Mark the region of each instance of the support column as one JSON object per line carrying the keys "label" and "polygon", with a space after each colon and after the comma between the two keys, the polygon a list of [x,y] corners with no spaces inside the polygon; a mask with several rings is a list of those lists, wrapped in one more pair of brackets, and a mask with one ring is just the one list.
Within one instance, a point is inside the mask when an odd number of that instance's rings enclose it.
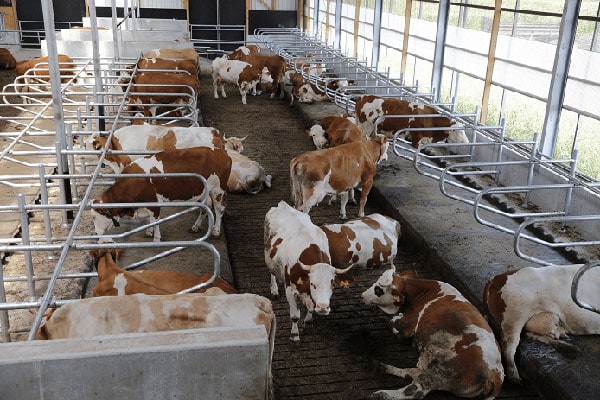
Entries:
{"label": "support column", "polygon": [[436,44],[435,45],[431,86],[432,90],[435,94],[434,102],[438,102],[440,98],[440,94],[442,85],[442,77],[444,62],[444,56],[447,28],[449,14],[450,0],[440,0],[439,4],[437,24]]}
{"label": "support column", "polygon": [[578,18],[581,0],[570,0],[565,2],[563,14],[560,27],[560,32],[556,50],[549,91],[546,106],[546,113],[540,143],[540,150],[541,154],[552,159],[554,153],[558,134],[561,111],[563,105],[568,73],[577,27]]}

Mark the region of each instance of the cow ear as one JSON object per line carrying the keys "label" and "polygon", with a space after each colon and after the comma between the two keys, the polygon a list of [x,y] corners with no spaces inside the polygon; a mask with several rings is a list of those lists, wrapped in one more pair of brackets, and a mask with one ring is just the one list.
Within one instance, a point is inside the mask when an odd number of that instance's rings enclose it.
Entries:
{"label": "cow ear", "polygon": [[411,278],[413,279],[417,277],[417,273],[416,270],[412,269],[408,269],[406,270],[401,271],[397,274],[401,277],[406,278]]}
{"label": "cow ear", "polygon": [[404,303],[404,297],[400,291],[396,289],[393,289],[391,292],[393,299],[394,303],[400,305]]}

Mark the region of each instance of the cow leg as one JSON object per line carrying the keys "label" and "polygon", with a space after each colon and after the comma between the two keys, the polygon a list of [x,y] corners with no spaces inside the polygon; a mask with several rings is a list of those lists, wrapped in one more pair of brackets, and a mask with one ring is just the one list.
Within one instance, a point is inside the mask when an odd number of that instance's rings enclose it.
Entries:
{"label": "cow leg", "polygon": [[423,388],[423,386],[417,382],[414,382],[400,389],[396,390],[381,390],[374,393],[373,397],[377,399],[393,400],[414,399],[421,399],[425,397],[431,390]]}
{"label": "cow leg", "polygon": [[216,238],[220,237],[220,233],[222,220],[226,204],[226,192],[221,188],[219,179],[216,175],[212,175],[207,179],[207,183],[209,188],[209,194],[214,212],[215,216],[215,222],[212,233],[212,236]]}
{"label": "cow leg", "polygon": [[219,84],[220,82],[218,78],[214,76],[213,77],[213,82],[214,94],[214,98],[217,99],[219,98],[218,94]]}
{"label": "cow leg", "polygon": [[271,281],[270,288],[271,294],[274,298],[278,298],[279,296],[278,286],[276,277],[274,276],[276,275],[271,274]]}
{"label": "cow leg", "polygon": [[502,333],[502,349],[504,354],[506,365],[506,374],[508,379],[514,382],[520,382],[520,376],[514,359],[517,347],[518,347],[521,332],[524,326],[526,321],[514,321],[511,323],[501,325]]}
{"label": "cow leg", "polygon": [[290,319],[292,324],[290,340],[297,342],[300,342],[298,323],[300,319],[300,310],[296,300],[296,296],[292,287],[288,286],[286,288],[286,298],[288,302],[290,310]]}
{"label": "cow leg", "polygon": [[385,373],[396,376],[401,378],[415,380],[422,372],[417,368],[400,368],[387,364],[382,364],[383,370]]}
{"label": "cow leg", "polygon": [[344,220],[347,219],[346,210],[346,206],[348,202],[348,193],[347,191],[340,194],[340,218]]}
{"label": "cow leg", "polygon": [[368,195],[372,187],[373,183],[373,179],[371,178],[369,179],[363,183],[362,187],[361,196],[360,200],[358,217],[364,217],[364,210],[367,200]]}

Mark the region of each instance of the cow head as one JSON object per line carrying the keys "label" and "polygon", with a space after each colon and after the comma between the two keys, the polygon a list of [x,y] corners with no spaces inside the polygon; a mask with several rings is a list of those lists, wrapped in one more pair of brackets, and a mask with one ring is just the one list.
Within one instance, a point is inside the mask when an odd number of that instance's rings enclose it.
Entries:
{"label": "cow head", "polygon": [[379,164],[383,161],[385,161],[388,159],[387,152],[389,144],[389,143],[386,136],[381,134],[376,134],[372,139],[372,140],[377,142],[380,146],[380,152],[379,157],[376,163]]}
{"label": "cow head", "polygon": [[[312,265],[299,264],[299,268],[292,268],[290,275],[291,282],[293,283],[302,291],[302,286],[310,293],[310,297],[314,304],[314,311],[319,314],[324,315],[328,315],[330,311],[330,300],[333,293],[333,288],[336,286],[348,287],[355,279],[347,273],[354,265],[344,269],[336,268],[326,263],[317,263]],[[295,269],[296,273],[292,273]]]}
{"label": "cow head", "polygon": [[463,128],[463,129],[451,130],[448,135],[447,140],[448,143],[469,143],[469,140],[464,130],[464,126],[464,125],[455,122],[452,126],[454,128]]}
{"label": "cow head", "polygon": [[[100,236],[104,234],[107,230],[113,226],[119,227],[120,209],[110,208],[99,208],[97,209],[93,208],[93,204],[101,204],[103,200],[92,200],[91,202],[92,206],[91,211],[93,221],[96,234]],[[113,242],[113,240],[109,238],[110,239],[100,239],[99,242]]]}
{"label": "cow head", "polygon": [[244,149],[242,141],[243,142],[246,138],[247,137],[239,138],[235,137],[231,137],[227,138],[223,135],[224,143],[225,141],[224,149],[226,150],[230,150],[234,151],[238,153],[242,153]]}
{"label": "cow head", "polygon": [[316,148],[320,149],[328,147],[328,142],[325,131],[320,124],[314,124],[310,129],[306,131],[307,135],[311,138]]}
{"label": "cow head", "polygon": [[405,301],[405,278],[414,278],[416,274],[414,270],[409,270],[399,273],[395,273],[395,269],[393,268],[385,271],[372,286],[361,294],[361,300],[368,305],[372,304],[377,306],[383,311],[388,314],[397,314]]}

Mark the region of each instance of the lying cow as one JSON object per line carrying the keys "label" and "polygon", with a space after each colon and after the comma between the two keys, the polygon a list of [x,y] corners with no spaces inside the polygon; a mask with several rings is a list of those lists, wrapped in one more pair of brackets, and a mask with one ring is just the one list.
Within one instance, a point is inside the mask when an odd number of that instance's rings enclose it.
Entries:
{"label": "lying cow", "polygon": [[332,148],[310,151],[293,158],[290,163],[290,177],[292,188],[292,198],[297,209],[309,213],[311,208],[321,202],[326,195],[341,194],[340,217],[346,219],[346,205],[348,201],[348,191],[357,187],[362,189],[359,207],[358,217],[363,217],[367,197],[372,187],[377,163],[387,159],[388,142],[385,136],[370,137],[367,141],[343,144]]}
{"label": "lying cow", "polygon": [[9,50],[5,48],[0,48],[0,69],[7,70],[11,70],[16,68],[17,62],[15,58]]}
{"label": "lying cow", "polygon": [[[98,274],[98,281],[93,289],[93,296],[119,296],[140,293],[155,295],[174,294],[206,282],[211,278],[212,274],[197,275],[190,273],[168,270],[123,270],[116,262],[123,252],[123,249],[113,249],[106,251],[92,250],[89,254],[93,261]],[[217,277],[210,285],[197,291],[203,293],[209,289],[219,294],[234,294],[238,291],[221,277]]]}
{"label": "lying cow", "polygon": [[337,146],[341,144],[363,141],[363,137],[361,131],[356,124],[346,117],[334,116],[328,116],[321,119],[318,124],[313,125],[310,129],[306,131],[307,135],[311,138],[316,148],[319,149]]}
{"label": "lying cow", "polygon": [[166,70],[161,72],[178,71],[185,71],[192,75],[198,76],[199,72],[199,68],[196,61],[185,59],[180,60],[156,58],[141,58],[137,63],[138,70],[145,72],[153,72],[143,70]]}
{"label": "lying cow", "polygon": [[[122,170],[122,177],[118,178],[112,186],[102,193],[99,199],[93,200],[93,205],[113,203],[138,203],[176,201],[199,201],[204,195],[204,184],[200,179],[193,177],[179,177],[151,178],[154,173],[195,173],[206,178],[208,189],[207,205],[213,206],[215,221],[212,233],[213,237],[220,237],[221,223],[226,203],[227,182],[231,169],[231,160],[223,149],[211,149],[204,147],[192,147],[194,148],[162,151],[152,156],[147,156],[134,161]],[[102,235],[121,218],[126,216],[143,219],[147,219],[150,224],[160,217],[160,207],[141,207],[91,208],[96,234]],[[153,236],[155,242],[161,240],[159,225],[146,229],[146,236]],[[191,228],[194,233],[200,229],[205,213],[202,211]],[[145,178],[128,177],[127,174],[148,174]]]}
{"label": "lying cow", "polygon": [[331,259],[331,264],[336,267],[346,267],[352,265],[362,266],[368,268],[373,268],[385,264],[394,265],[393,261],[397,253],[397,245],[401,230],[400,222],[381,214],[375,213],[367,216],[340,224],[325,224],[320,226],[327,237]]}
{"label": "lying cow", "polygon": [[[206,147],[212,149],[237,149],[238,153],[241,146],[241,139],[234,137],[224,138],[216,128],[210,127],[178,127],[148,124],[135,124],[120,128],[114,131],[110,142],[106,148],[107,136],[91,135],[90,140],[91,147],[95,150],[101,150],[105,148],[109,150],[132,151],[171,150],[195,147]],[[124,167],[139,158],[143,157],[143,154],[113,154],[107,153],[103,162],[116,173],[120,173]]]}
{"label": "lying cow", "polygon": [[328,315],[330,311],[330,299],[333,293],[334,285],[347,287],[353,282],[354,278],[346,273],[351,269],[352,265],[344,269],[335,268],[330,263],[327,237],[323,231],[312,223],[309,216],[296,210],[281,200],[277,207],[271,207],[265,216],[264,229],[265,248],[264,252],[266,265],[271,275],[271,294],[277,298],[279,294],[278,283],[284,285],[286,298],[290,309],[290,318],[292,323],[291,334],[291,340],[300,341],[298,325],[300,318],[300,312],[298,301],[303,302],[307,310],[304,320],[305,325],[312,320],[313,311],[321,315]]}
{"label": "lying cow", "polygon": [[198,53],[196,51],[193,47],[181,49],[175,48],[170,48],[154,49],[147,52],[143,54],[143,58],[157,58],[175,60],[188,60],[192,61],[199,66],[200,62]]}
{"label": "lying cow", "polygon": [[293,105],[295,97],[297,98],[299,103],[305,103],[312,104],[318,101],[327,101],[331,98],[327,95],[327,91],[334,92],[339,89],[349,86],[348,80],[344,79],[333,79],[326,81],[324,90],[318,87],[313,83],[305,80],[299,86],[295,84],[292,88],[290,105]]}
{"label": "lying cow", "polygon": [[260,192],[264,186],[271,187],[272,176],[266,174],[263,168],[258,162],[254,161],[235,150],[226,150],[232,161],[232,169],[227,183],[228,191],[234,193],[243,193],[256,194]]}
{"label": "lying cow", "polygon": [[246,104],[246,96],[249,91],[254,89],[259,82],[273,83],[273,80],[267,67],[262,68],[256,67],[246,62],[237,60],[229,60],[224,56],[219,58],[214,59],[212,65],[213,70],[212,73],[214,92],[214,98],[217,99],[219,98],[218,92],[220,88],[222,98],[227,98],[224,87],[226,83],[235,84],[239,89],[243,104]]}
{"label": "lying cow", "polygon": [[420,351],[416,368],[399,368],[385,364],[385,372],[406,379],[412,379],[412,383],[398,390],[379,390],[374,395],[384,399],[421,399],[432,391],[447,391],[461,397],[474,398],[493,398],[500,393],[504,377],[500,351],[492,330],[478,310],[453,287],[446,283],[434,280],[416,279],[413,271],[395,273],[393,268],[384,272],[375,284],[361,294],[363,303],[375,305],[388,314],[397,314],[391,321],[394,332],[412,339],[414,346]]}
{"label": "lying cow", "polygon": [[36,340],[47,340],[90,337],[110,335],[215,327],[251,327],[257,325],[264,325],[269,338],[274,338],[275,318],[270,300],[255,294],[237,294],[208,296],[198,293],[159,295],[134,294],[126,296],[107,296],[88,298],[70,302],[49,312],[36,335]]}
{"label": "lying cow", "polygon": [[[515,382],[521,379],[514,359],[523,327],[527,331],[555,339],[564,338],[567,334],[578,335],[600,334],[600,314],[579,307],[571,298],[571,285],[576,272],[583,266],[575,264],[573,265],[557,265],[541,267],[528,267],[515,271],[506,272],[495,276],[488,281],[484,290],[484,304],[489,314],[501,329],[501,344],[507,368],[507,377]],[[580,282],[579,297],[588,303],[598,307],[600,303],[600,270],[590,270]]]}
{"label": "lying cow", "polygon": [[[29,84],[34,84],[42,82],[47,84],[50,75],[48,63],[48,57],[44,56],[28,60],[24,60],[17,63],[15,67],[15,71],[18,78],[18,83]],[[75,66],[71,57],[64,54],[58,54],[59,71],[61,79],[61,83],[65,83],[72,79],[73,79]]]}
{"label": "lying cow", "polygon": [[[384,118],[377,126],[377,132],[389,135],[394,135],[396,131],[408,128],[452,128],[460,125],[444,115],[432,117],[419,117],[419,115],[440,114],[437,110],[430,106],[393,98],[383,98],[378,96],[366,95],[356,100],[355,113],[360,128],[364,136],[369,136],[373,133],[378,119],[385,116],[402,115],[403,117]],[[422,140],[434,143],[444,141],[451,143],[469,143],[468,139],[463,130],[424,130],[420,131],[413,131],[409,134],[413,148],[417,148]]]}
{"label": "lying cow", "polygon": [[133,84],[129,92],[129,100],[132,105],[132,109],[136,107],[142,107],[144,115],[155,117],[162,112],[158,110],[168,108],[172,109],[182,106],[195,106],[196,99],[198,94],[199,85],[199,81],[196,75],[190,74],[185,71],[179,72],[141,72],[133,76]]}

